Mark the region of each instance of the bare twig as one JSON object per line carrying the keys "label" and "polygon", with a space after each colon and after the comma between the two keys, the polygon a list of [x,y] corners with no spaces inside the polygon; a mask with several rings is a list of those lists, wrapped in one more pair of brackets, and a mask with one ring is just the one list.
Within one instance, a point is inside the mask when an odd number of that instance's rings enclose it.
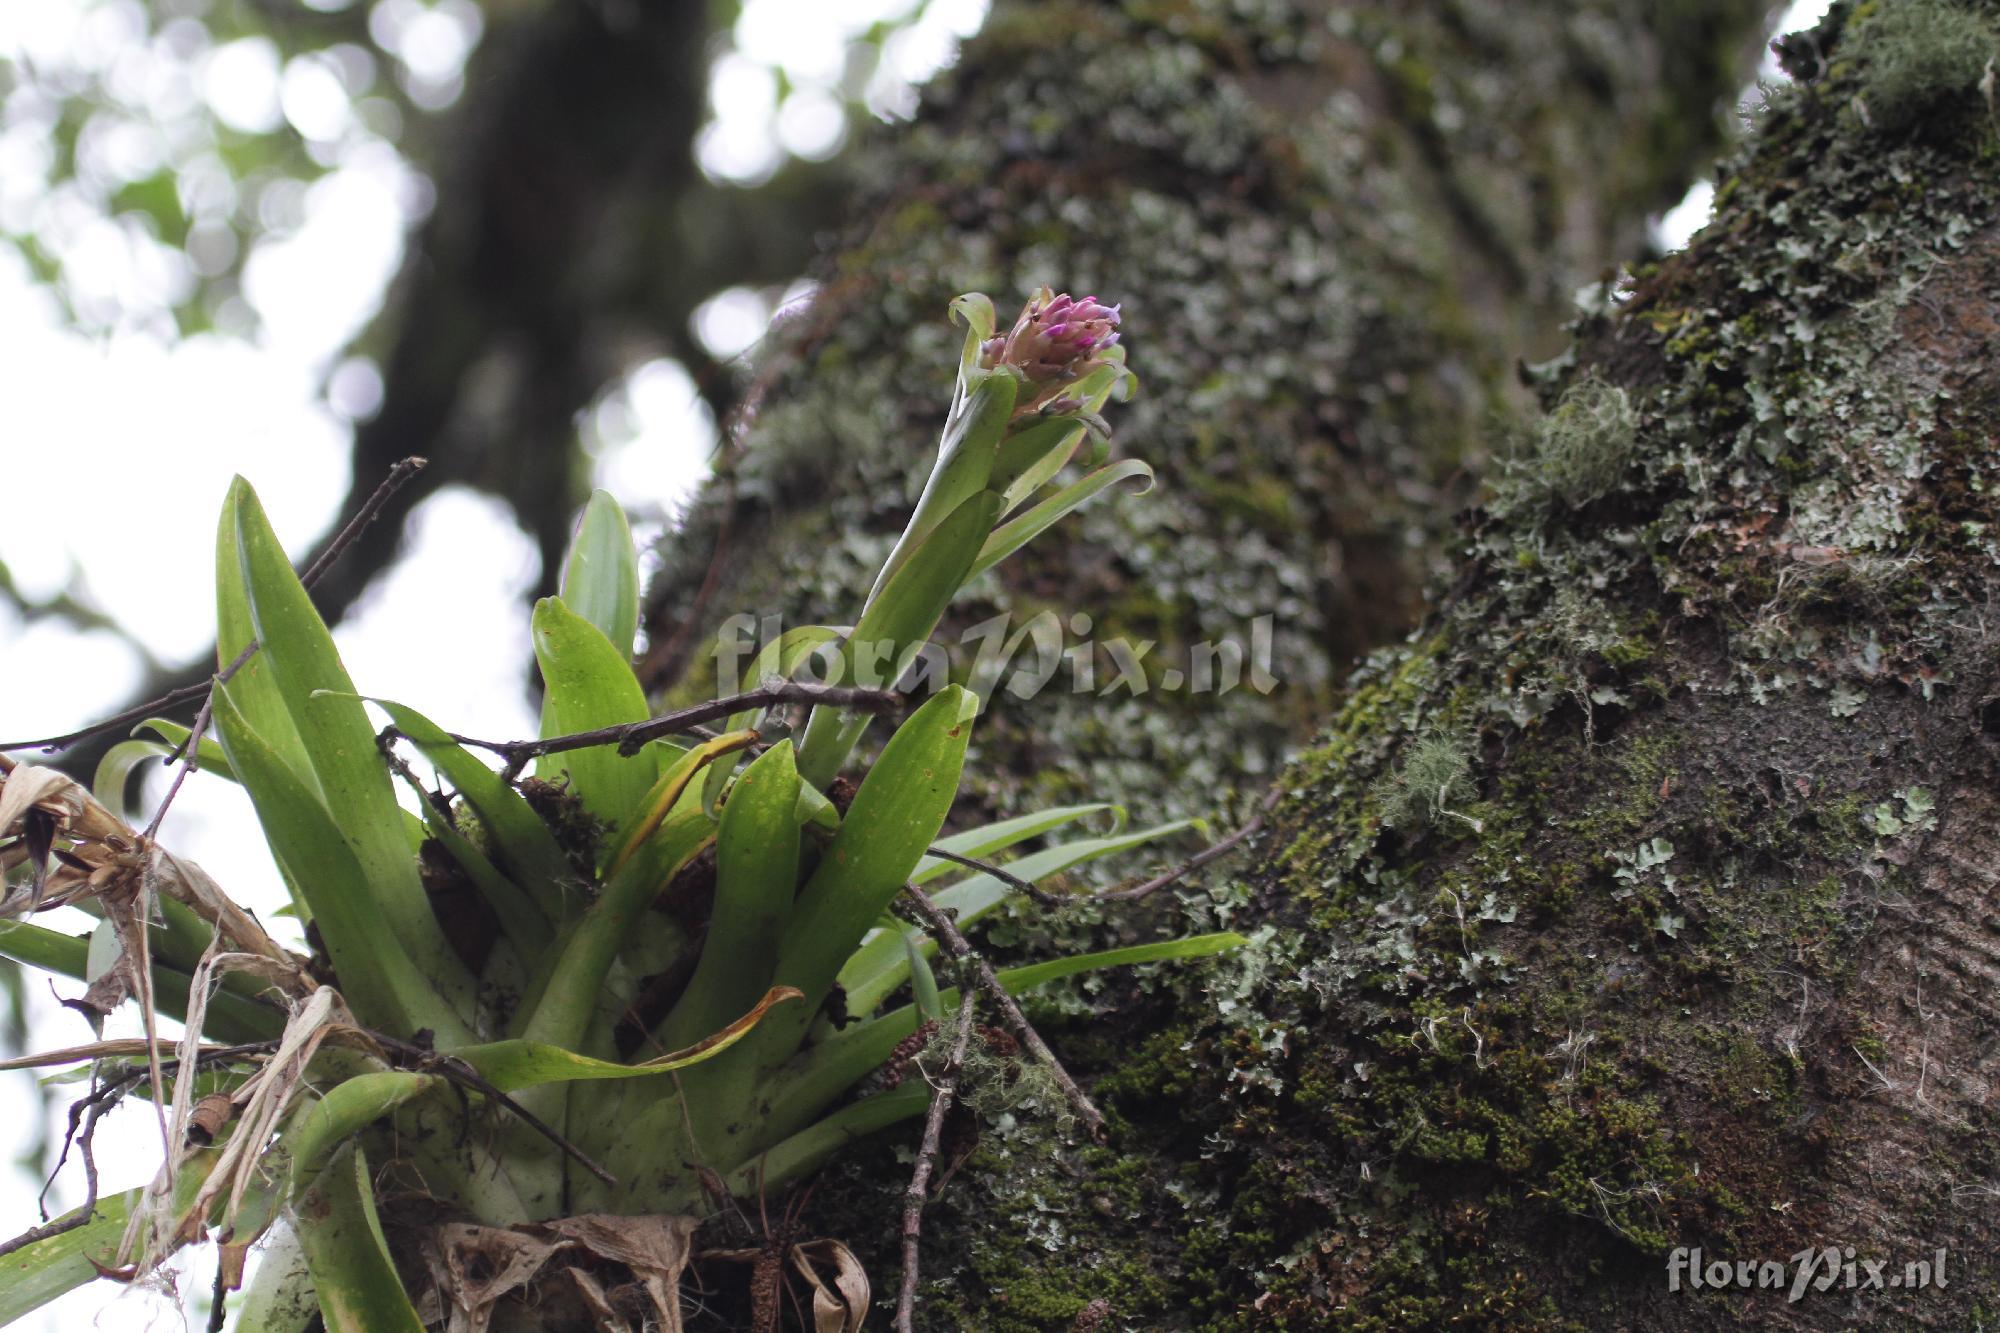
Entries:
{"label": "bare twig", "polygon": [[953,920],[916,886],[905,884],[903,891],[926,928],[932,932],[949,955],[968,964],[975,984],[986,993],[1026,1048],[1047,1068],[1080,1120],[1085,1124],[1094,1138],[1102,1135],[1105,1118],[1048,1047],[999,980],[991,965],[970,945]]}
{"label": "bare twig", "polygon": [[[153,1077],[146,1066],[139,1066],[96,1083],[90,1093],[72,1104],[62,1150],[42,1193],[44,1198],[74,1145],[83,1163],[86,1186],[85,1198],[79,1206],[53,1222],[29,1230],[0,1245],[0,1259],[40,1241],[80,1228],[92,1220],[99,1197],[99,1177],[93,1153],[93,1137],[98,1121],[115,1108],[132,1087]],[[197,1064],[207,1067],[270,1049],[272,1042],[208,1049]],[[178,1061],[166,1060],[161,1064],[178,1070]]]}
{"label": "bare twig", "polygon": [[1243,826],[1206,848],[1172,871],[1131,888],[1111,891],[1097,895],[1100,899],[1117,900],[1134,900],[1143,898],[1174,883],[1196,870],[1225,855],[1262,830],[1269,816],[1282,798],[1284,788],[1275,785],[1261,803],[1256,813]]}
{"label": "bare twig", "polygon": [[1065,896],[1047,891],[997,865],[953,852],[938,845],[931,845],[926,854],[990,875],[1044,907],[1059,907],[1067,900]]}
{"label": "bare twig", "polygon": [[649,741],[665,736],[690,732],[702,724],[741,711],[777,704],[796,703],[852,707],[875,712],[892,711],[907,702],[905,696],[892,690],[829,686],[806,683],[779,683],[679,709],[644,721],[542,739],[497,742],[450,734],[454,742],[499,754],[515,765],[533,757],[604,745],[616,745],[621,755],[632,756]]}
{"label": "bare twig", "polygon": [[450,1081],[485,1097],[513,1115],[607,1185],[616,1187],[618,1179],[568,1139],[481,1075],[467,1063],[435,1050],[370,1029],[365,1034],[404,1064],[424,1071],[437,1073]]}
{"label": "bare twig", "polygon": [[[159,829],[188,775],[198,767],[199,745],[212,719],[216,689],[230,681],[258,650],[260,643],[254,638],[240,651],[236,658],[215,676],[187,736],[168,755],[164,762],[181,766],[145,831],[147,840],[156,837]],[[301,576],[302,585],[309,588],[336,562],[371,523],[397,491],[428,464],[425,458],[410,456],[396,464],[356,514]]]}
{"label": "bare twig", "polygon": [[40,1241],[83,1227],[91,1221],[94,1215],[99,1193],[98,1173],[92,1150],[92,1139],[97,1123],[116,1103],[117,1097],[108,1097],[100,1101],[89,1101],[81,1128],[77,1129],[77,1110],[72,1108],[72,1131],[84,1168],[86,1183],[86,1197],[78,1207],[57,1220],[29,1230],[0,1245],[0,1259]]}
{"label": "bare twig", "polygon": [[316,583],[332,565],[340,559],[359,536],[378,516],[387,503],[410,480],[428,465],[428,460],[419,456],[407,456],[395,464],[350,521],[342,528],[333,541],[306,570],[300,578],[308,588]]}
{"label": "bare twig", "polygon": [[[0,742],[0,750],[35,749],[53,753],[99,733],[144,720],[160,712],[211,694],[216,678],[226,683],[254,654],[258,646],[254,640],[212,680],[178,688],[70,733],[31,740]],[[310,588],[368,527],[395,493],[428,464],[422,457],[408,457],[399,462],[360,509],[301,577],[302,584]],[[181,758],[184,749],[199,737],[199,729],[166,759],[169,764]]]}
{"label": "bare twig", "polygon": [[95,734],[142,721],[163,711],[204,696],[210,688],[210,683],[205,681],[175,689],[100,721],[71,732],[44,738],[0,743],[0,749],[11,750],[41,749],[45,752],[59,751]]}
{"label": "bare twig", "polygon": [[898,1333],[914,1333],[914,1308],[919,1276],[921,1225],[931,1174],[939,1153],[945,1120],[952,1105],[968,1048],[976,1005],[976,990],[969,984],[961,986],[961,998],[951,1047],[943,1068],[930,1080],[933,1093],[915,1166],[905,1193],[902,1226],[902,1274],[898,1300],[892,1328]]}
{"label": "bare twig", "polygon": [[227,1309],[228,1280],[230,1264],[226,1251],[223,1247],[218,1247],[217,1261],[212,1293],[212,1300],[207,1325],[207,1333],[223,1333],[226,1321]]}

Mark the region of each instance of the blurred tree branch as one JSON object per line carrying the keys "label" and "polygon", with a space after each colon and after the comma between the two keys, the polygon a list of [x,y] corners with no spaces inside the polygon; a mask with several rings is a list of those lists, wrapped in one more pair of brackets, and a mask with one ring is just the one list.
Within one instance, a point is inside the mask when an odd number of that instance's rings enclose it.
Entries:
{"label": "blurred tree branch", "polygon": [[[832,166],[796,165],[755,190],[711,185],[696,167],[691,143],[703,117],[712,29],[708,5],[492,6],[485,37],[467,65],[464,101],[427,137],[435,207],[414,238],[383,314],[359,342],[381,365],[385,392],[379,411],[354,433],[350,488],[334,532],[357,512],[375,483],[400,457],[424,453],[433,463],[314,591],[328,623],[337,622],[398,553],[405,515],[433,491],[451,484],[471,485],[507,501],[542,553],[541,591],[551,589],[572,513],[587,488],[575,420],[638,348],[651,344],[689,361],[719,419],[730,409],[733,378],[701,360],[688,325],[694,306],[723,285],[780,281],[804,268],[812,219],[825,213],[840,185]],[[153,668],[133,696],[138,701],[201,681],[214,667],[207,656],[186,668]],[[115,736],[98,736],[65,753],[62,766],[85,778]]]}

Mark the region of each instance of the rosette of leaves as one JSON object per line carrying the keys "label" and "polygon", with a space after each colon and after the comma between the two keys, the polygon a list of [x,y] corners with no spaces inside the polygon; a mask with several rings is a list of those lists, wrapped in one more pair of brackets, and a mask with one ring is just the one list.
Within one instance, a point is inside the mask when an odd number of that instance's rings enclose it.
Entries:
{"label": "rosette of leaves", "polygon": [[[717,732],[575,746],[560,738],[648,721],[649,707],[631,665],[640,601],[636,558],[624,513],[600,492],[582,516],[557,595],[536,606],[531,630],[546,695],[534,769],[496,768],[434,720],[390,698],[360,695],[248,483],[236,482],[224,506],[217,542],[218,646],[223,665],[256,648],[212,693],[215,740],[159,720],[109,754],[93,793],[49,770],[0,760],[0,860],[9,872],[0,953],[87,982],[100,1013],[128,998],[187,1027],[178,1041],[101,1042],[12,1062],[87,1070],[83,1118],[125,1091],[155,1099],[168,1156],[157,1179],[28,1236],[0,1259],[0,1323],[96,1275],[143,1276],[176,1248],[211,1236],[221,1244],[221,1290],[237,1285],[251,1244],[268,1243],[237,1320],[243,1330],[483,1328],[510,1295],[579,1301],[576,1326],[624,1327],[613,1283],[627,1281],[658,1327],[680,1327],[678,1284],[705,1215],[807,1176],[844,1143],[923,1113],[930,1091],[921,1078],[871,1089],[871,1076],[958,997],[930,972],[935,943],[888,912],[906,885],[920,885],[965,927],[1008,902],[1016,886],[931,853],[994,858],[1096,818],[1110,829],[1014,856],[1007,877],[1031,883],[1181,830],[1183,823],[1127,832],[1115,807],[1078,804],[939,837],[952,810],[978,705],[970,691],[948,684],[908,712],[838,809],[828,794],[872,716],[822,706],[798,742],[751,709]],[[786,677],[816,648],[894,683],[963,583],[1144,464],[1121,461],[1062,480],[1125,372],[1100,306],[1087,340],[1043,292],[1022,316],[1033,364],[1010,362],[985,297],[954,303],[969,335],[932,479],[852,630],[797,629],[764,649],[758,675]],[[188,742],[202,771],[247,790],[312,954],[282,948],[211,880],[115,815],[132,767]],[[868,1287],[842,1246],[821,1241],[791,1254],[819,1310],[858,1328]],[[1011,990],[1110,965],[1210,954],[1241,942],[1224,933],[1052,960],[998,974]],[[95,912],[104,925],[80,939],[17,919],[30,910],[69,904]],[[837,1028],[820,1015],[837,988],[852,1020]]]}

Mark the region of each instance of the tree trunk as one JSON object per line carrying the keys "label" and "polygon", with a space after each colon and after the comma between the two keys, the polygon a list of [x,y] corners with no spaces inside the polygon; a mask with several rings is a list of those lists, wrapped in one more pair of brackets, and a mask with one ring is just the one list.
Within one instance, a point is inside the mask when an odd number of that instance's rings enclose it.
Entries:
{"label": "tree trunk", "polygon": [[[1356,655],[1411,626],[1488,420],[1520,409],[1515,358],[1545,351],[1578,286],[1642,244],[1645,214],[1670,202],[1718,139],[1719,108],[1746,71],[1765,5],[1755,0],[1518,5],[1280,3],[1248,7],[1033,3],[1004,3],[918,120],[860,155],[858,223],[822,270],[820,296],[776,340],[750,401],[760,405],[712,489],[668,548],[650,612],[652,678],[697,693],[713,681],[708,635],[731,614],[777,615],[799,624],[851,615],[897,532],[928,466],[955,359],[943,312],[955,293],[981,288],[1006,307],[1045,282],[1122,301],[1141,397],[1113,413],[1122,449],[1159,469],[1159,488],[1140,502],[1114,496],[976,585],[956,629],[1005,615],[1011,633],[1045,610],[1078,628],[1067,639],[1149,643],[1145,698],[1101,656],[1094,691],[1075,693],[1064,675],[1028,704],[1001,693],[983,720],[976,797],[1009,810],[1087,796],[1132,801],[1143,814],[1214,813],[1219,790],[1275,768],[1327,713],[1335,683]],[[1277,691],[1162,689],[1164,672],[1195,673],[1195,645],[1264,643]]]}
{"label": "tree trunk", "polygon": [[[1116,1126],[1111,1142],[1056,1163],[1033,1125],[991,1133],[970,1174],[935,1211],[925,1260],[930,1328],[1060,1329],[1093,1297],[1109,1300],[1118,1327],[1230,1329],[1978,1327],[1994,1298],[1996,878],[2000,724],[1993,616],[2000,247],[1991,182],[1994,10],[1903,0],[1789,48],[1814,85],[1776,95],[1718,193],[1719,215],[1693,248],[1637,275],[1583,322],[1538,423],[1467,528],[1468,551],[1418,635],[1363,667],[1329,729],[1284,779],[1289,794],[1246,886],[1186,895],[1188,913],[1257,930],[1254,946],[1201,979],[1167,972],[1097,998],[1111,1016],[1073,1025],[1061,1048],[1095,1067]],[[875,1253],[887,1253],[891,1209],[871,1223],[868,1167],[852,1167],[824,1189]]]}

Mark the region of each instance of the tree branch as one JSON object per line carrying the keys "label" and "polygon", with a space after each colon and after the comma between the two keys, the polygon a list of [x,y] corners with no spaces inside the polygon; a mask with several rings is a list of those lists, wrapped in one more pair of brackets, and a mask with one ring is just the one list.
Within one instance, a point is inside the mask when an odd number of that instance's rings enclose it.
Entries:
{"label": "tree branch", "polygon": [[[31,740],[0,742],[0,750],[40,749],[47,753],[64,749],[86,738],[143,720],[163,710],[191,700],[208,696],[216,683],[227,683],[248,661],[260,645],[253,639],[222,671],[199,683],[176,688],[74,732]],[[314,559],[301,576],[301,583],[310,589],[355,542],[393,496],[428,464],[425,458],[411,456],[398,461],[357,512]],[[210,709],[205,705],[202,711],[202,726],[192,731],[189,742],[197,740]],[[168,755],[168,763],[181,758],[186,745]]]}
{"label": "tree branch", "polygon": [[896,691],[799,683],[780,683],[686,707],[643,721],[548,738],[513,741],[489,741],[448,733],[452,741],[498,754],[514,764],[543,755],[605,745],[616,745],[623,756],[633,755],[648,742],[664,736],[692,732],[705,723],[742,711],[776,704],[797,703],[851,707],[876,712],[888,712],[902,706],[907,698]]}
{"label": "tree branch", "polygon": [[1095,1138],[1103,1134],[1104,1116],[1054,1055],[999,980],[991,965],[970,945],[953,920],[916,886],[905,884],[903,893],[924,925],[936,936],[946,952],[969,966],[974,983],[990,997],[1023,1044],[1047,1068],[1075,1112]]}
{"label": "tree branch", "polygon": [[1262,830],[1270,813],[1275,810],[1285,791],[1280,783],[1269,791],[1250,820],[1233,832],[1203,850],[1175,869],[1131,888],[1106,892],[1096,896],[1106,900],[1134,900],[1146,897],[1160,889],[1172,884],[1201,867],[1225,855]]}
{"label": "tree branch", "polygon": [[955,1033],[945,1064],[931,1084],[933,1093],[915,1166],[905,1192],[902,1229],[903,1271],[893,1326],[897,1333],[914,1333],[914,1305],[919,1278],[921,1226],[930,1177],[940,1149],[944,1122],[952,1104],[965,1061],[976,1007],[975,987],[962,983]]}

